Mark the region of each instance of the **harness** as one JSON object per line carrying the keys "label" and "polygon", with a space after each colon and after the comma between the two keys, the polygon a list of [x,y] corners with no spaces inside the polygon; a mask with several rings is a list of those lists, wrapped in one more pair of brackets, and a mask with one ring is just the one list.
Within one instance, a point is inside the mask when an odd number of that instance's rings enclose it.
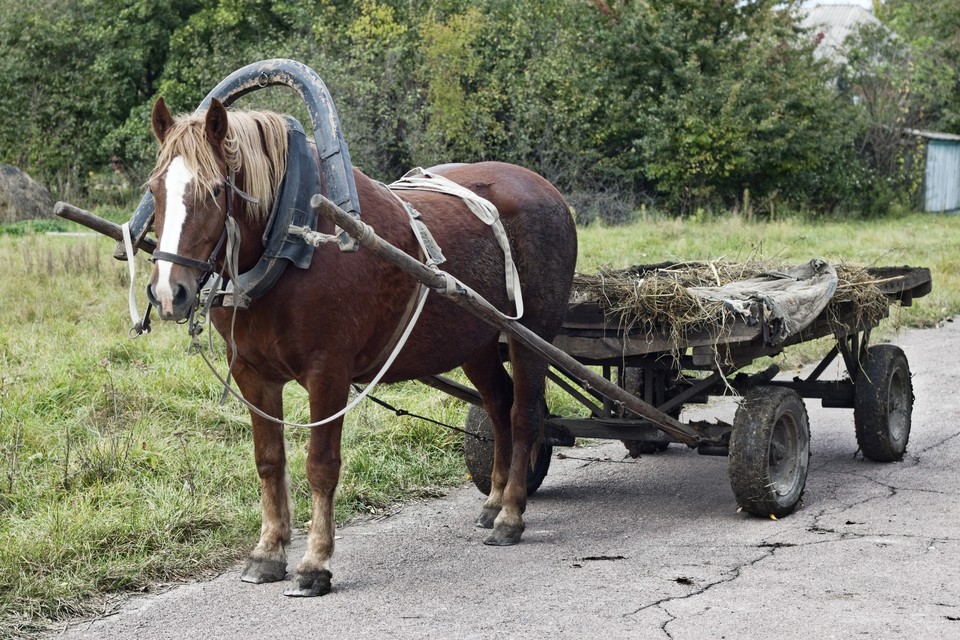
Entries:
{"label": "harness", "polygon": [[[212,305],[244,309],[268,292],[291,263],[302,270],[310,267],[315,249],[303,242],[299,229],[315,231],[317,226],[317,215],[310,206],[311,196],[322,191],[320,178],[312,150],[301,124],[291,116],[286,116],[288,130],[287,171],[278,189],[272,210],[261,239],[264,250],[256,265],[248,271],[230,278],[225,289],[201,291],[201,300],[213,294]],[[247,196],[228,180],[228,186],[242,197]],[[231,218],[228,197],[227,220]]]}
{"label": "harness", "polygon": [[[458,197],[464,201],[472,213],[490,227],[504,255],[507,298],[516,306],[516,316],[508,318],[514,320],[523,316],[523,304],[519,276],[515,265],[507,236],[496,207],[489,201],[470,190],[442,176],[420,168],[415,168],[406,173],[403,177],[388,186],[392,190],[421,190],[441,193]],[[414,230],[421,242],[421,246],[429,253],[429,244],[436,245],[425,224],[419,221],[420,214],[410,205],[401,199],[401,201],[415,219]],[[424,237],[430,239],[425,245]]]}
{"label": "harness", "polygon": [[[239,247],[239,232],[233,216],[232,203],[234,194],[252,204],[258,201],[238,187],[232,175],[226,178],[226,208],[224,229],[209,258],[204,261],[174,253],[156,250],[151,257],[152,262],[167,261],[200,271],[197,281],[201,307],[222,306],[244,309],[270,290],[291,263],[304,270],[310,266],[314,253],[313,247],[306,244],[295,229],[316,230],[317,215],[310,206],[310,198],[321,191],[321,181],[314,156],[302,126],[295,118],[285,116],[288,136],[287,171],[279,186],[262,239],[264,250],[256,265],[244,273],[236,273]],[[150,331],[150,306],[141,318],[136,309],[133,290],[135,271],[134,260],[127,260],[131,276],[130,309],[134,326],[131,333],[137,335]],[[226,270],[231,277],[221,289],[222,278],[216,279],[213,286],[203,287],[215,271],[218,257],[225,244],[227,248]],[[134,253],[130,222],[123,225],[125,251],[128,256]]]}
{"label": "harness", "polygon": [[[254,269],[235,276],[239,243],[239,231],[230,206],[234,194],[250,201],[256,201],[235,185],[232,177],[224,181],[228,189],[224,230],[207,262],[171,253],[155,251],[152,259],[169,261],[200,270],[197,285],[201,286],[215,273],[217,257],[226,243],[225,271],[232,277],[221,290],[222,274],[217,274],[212,286],[201,289],[199,321],[191,313],[190,324],[195,348],[224,387],[224,393],[231,393],[252,411],[269,420],[277,420],[243,398],[217,370],[202,351],[198,338],[209,309],[214,305],[242,309],[269,291],[290,263],[306,270],[311,263],[315,247],[328,242],[342,243],[340,236],[317,232],[317,215],[309,204],[314,194],[321,192],[319,177],[302,128],[295,119],[287,117],[289,146],[287,170],[263,235],[264,252]],[[420,248],[421,260],[435,270],[445,259],[438,245],[416,209],[396,194],[394,190],[427,190],[462,198],[475,215],[491,227],[504,253],[507,295],[516,304],[516,320],[523,314],[523,306],[519,279],[504,228],[494,204],[444,177],[417,168],[386,188],[403,205]],[[362,392],[350,403],[334,415],[310,424],[281,423],[290,426],[313,427],[323,425],[342,416],[368,396],[390,368],[411,334],[424,307],[429,289],[421,283],[414,291],[403,313],[397,329],[369,368],[357,375],[361,378],[380,365],[379,371]],[[138,320],[133,294],[134,260],[128,260],[131,276],[130,309],[135,325],[132,331],[138,335],[149,331],[149,306],[142,320]],[[129,224],[123,225],[125,247],[128,256],[134,255]]]}

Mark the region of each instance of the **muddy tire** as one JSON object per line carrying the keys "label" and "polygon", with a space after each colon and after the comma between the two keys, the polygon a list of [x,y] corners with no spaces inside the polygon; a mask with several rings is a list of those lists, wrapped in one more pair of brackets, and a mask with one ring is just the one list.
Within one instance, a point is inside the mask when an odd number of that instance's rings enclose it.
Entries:
{"label": "muddy tire", "polygon": [[910,434],[912,410],[914,397],[910,372],[906,356],[900,348],[894,345],[882,344],[869,347],[857,376],[855,386],[855,404],[854,417],[857,442],[865,457],[878,462],[889,462],[903,460]]}
{"label": "muddy tire", "polygon": [[729,464],[728,471],[732,489],[740,506],[751,514],[763,517],[781,517],[792,513],[799,503],[805,487],[810,457],[810,437],[808,417],[802,398],[793,390],[781,387],[759,387],[745,395],[735,415],[729,448]]}
{"label": "muddy tire", "polygon": [[[631,458],[638,458],[642,456],[666,451],[672,443],[659,440],[639,440],[621,440]],[[623,389],[642,399],[642,369],[633,367],[627,367],[624,372]],[[676,408],[667,413],[678,420],[682,409]]]}
{"label": "muddy tire", "polygon": [[[465,429],[468,433],[464,438],[464,446],[465,462],[473,483],[484,495],[489,495],[492,483],[491,478],[494,457],[493,426],[486,412],[482,407],[471,405],[467,415]],[[539,488],[548,472],[552,456],[552,445],[543,442],[539,448],[535,465],[529,468],[526,481],[527,496],[532,496]]]}

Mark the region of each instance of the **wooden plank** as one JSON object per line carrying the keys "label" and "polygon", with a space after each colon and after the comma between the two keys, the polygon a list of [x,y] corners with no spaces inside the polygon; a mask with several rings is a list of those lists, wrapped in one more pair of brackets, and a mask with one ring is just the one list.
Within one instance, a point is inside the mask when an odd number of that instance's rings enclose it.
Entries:
{"label": "wooden plank", "polygon": [[[54,210],[55,215],[82,225],[96,232],[118,241],[123,242],[122,226],[62,201],[56,203]],[[145,238],[139,247],[151,255],[156,247],[156,241],[150,238]]]}

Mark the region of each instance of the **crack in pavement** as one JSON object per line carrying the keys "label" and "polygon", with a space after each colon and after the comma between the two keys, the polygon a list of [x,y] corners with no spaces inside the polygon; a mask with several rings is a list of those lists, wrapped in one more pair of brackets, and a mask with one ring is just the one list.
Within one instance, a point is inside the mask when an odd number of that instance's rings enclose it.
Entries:
{"label": "crack in pavement", "polygon": [[[939,495],[954,495],[950,492],[931,489],[902,488],[886,479],[881,479],[866,471],[845,470],[836,472],[837,475],[849,476],[885,488],[885,494],[866,498],[850,503],[840,500],[837,495],[842,486],[839,482],[825,488],[840,508],[824,508],[811,514],[811,524],[806,528],[809,533],[830,534],[836,538],[803,542],[778,542],[764,541],[757,546],[765,551],[761,555],[736,565],[729,570],[719,579],[702,584],[696,589],[682,595],[666,596],[622,615],[627,619],[649,609],[657,609],[667,617],[659,626],[665,637],[673,639],[668,626],[679,618],[666,608],[673,602],[695,598],[718,586],[731,584],[740,578],[746,570],[776,555],[777,551],[784,548],[803,547],[862,539],[902,539],[927,541],[924,546],[927,554],[938,544],[960,542],[958,538],[944,537],[934,538],[906,533],[900,534],[843,531],[820,524],[823,519],[840,515],[847,511],[871,502],[894,498],[901,492],[915,492]],[[921,449],[906,459],[899,469],[916,466],[922,463],[921,456],[960,437],[960,432],[946,437]]]}
{"label": "crack in pavement", "polygon": [[696,597],[705,593],[717,586],[730,583],[738,579],[744,570],[768,558],[772,557],[781,546],[777,545],[767,546],[768,551],[757,557],[733,567],[724,578],[707,583],[695,590],[683,595],[665,597],[642,606],[631,612],[625,613],[623,617],[628,618],[648,609],[658,608],[670,618],[661,625],[661,629],[668,638],[673,638],[666,627],[678,618],[664,608],[664,605],[674,601],[684,600]]}

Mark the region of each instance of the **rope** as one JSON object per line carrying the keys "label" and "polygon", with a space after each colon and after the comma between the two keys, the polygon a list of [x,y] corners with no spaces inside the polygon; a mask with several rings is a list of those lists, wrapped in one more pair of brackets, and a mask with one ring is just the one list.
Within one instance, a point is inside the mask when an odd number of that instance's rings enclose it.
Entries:
{"label": "rope", "polygon": [[[441,422],[431,418],[413,413],[401,408],[396,407],[383,400],[372,395],[368,395],[368,399],[381,407],[393,412],[396,416],[401,417],[407,416],[440,426],[474,438],[479,441],[492,443],[493,439],[466,430],[458,427]],[[358,387],[354,384],[354,389],[359,391]]]}
{"label": "rope", "polygon": [[150,306],[148,305],[146,314],[141,318],[137,306],[135,298],[135,279],[136,275],[135,258],[135,251],[132,244],[132,239],[130,229],[130,222],[128,221],[121,226],[125,251],[127,258],[130,282],[128,301],[129,311],[133,326],[129,332],[132,337],[137,337],[145,333],[149,333],[149,318]]}
{"label": "rope", "polygon": [[211,361],[203,351],[196,337],[194,344],[195,353],[199,354],[210,370],[225,388],[225,393],[228,392],[236,398],[253,413],[276,424],[295,427],[311,428],[324,425],[340,418],[352,409],[371,393],[389,369],[407,341],[423,309],[430,289],[424,286],[420,292],[417,307],[400,339],[381,369],[375,377],[357,397],[337,413],[324,419],[309,423],[292,423],[281,420],[264,412],[248,401],[237,391],[230,384],[216,369]]}

